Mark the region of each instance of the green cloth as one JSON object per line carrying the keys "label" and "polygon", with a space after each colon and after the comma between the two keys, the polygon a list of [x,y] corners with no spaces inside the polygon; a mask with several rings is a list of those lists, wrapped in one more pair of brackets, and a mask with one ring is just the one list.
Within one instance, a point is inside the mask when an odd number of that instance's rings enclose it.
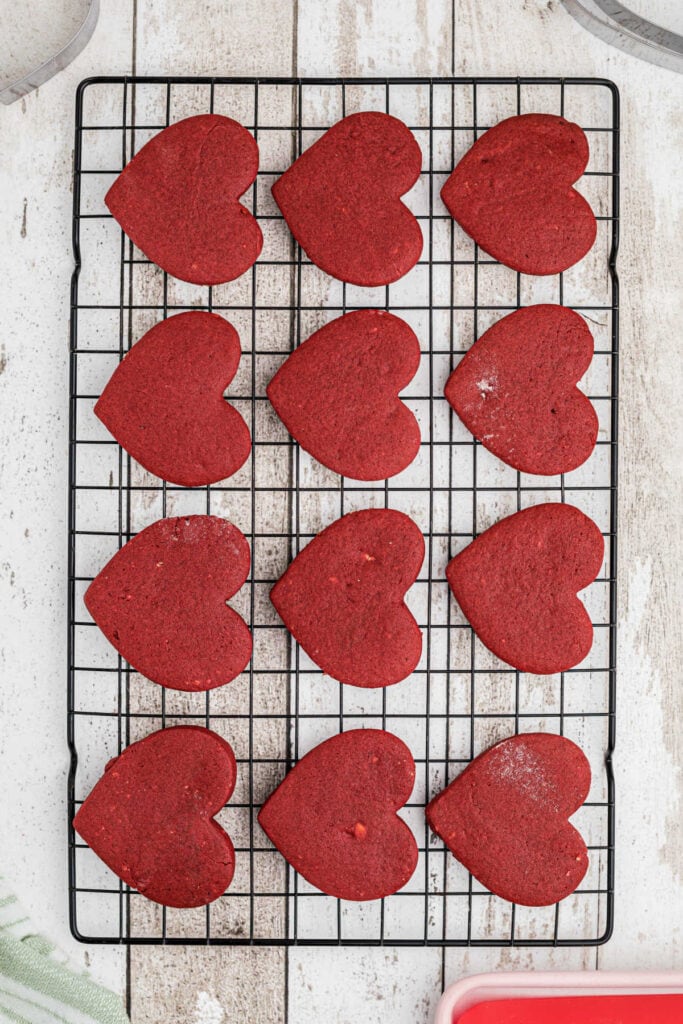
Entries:
{"label": "green cloth", "polygon": [[30,921],[23,912],[14,895],[7,891],[4,881],[0,875],[0,1021],[22,1024],[129,1024],[122,1002],[114,993],[97,985],[85,974],[74,972],[46,939],[33,933]]}

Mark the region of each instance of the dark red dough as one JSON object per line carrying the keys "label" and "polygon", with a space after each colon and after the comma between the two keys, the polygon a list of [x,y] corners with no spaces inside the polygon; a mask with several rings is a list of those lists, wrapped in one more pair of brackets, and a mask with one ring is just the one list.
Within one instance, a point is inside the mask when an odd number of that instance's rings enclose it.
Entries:
{"label": "dark red dough", "polygon": [[283,856],[309,882],[327,894],[344,899],[359,901],[377,899],[395,892],[406,884],[415,870],[418,854],[417,845],[411,830],[395,813],[409,800],[414,784],[415,767],[411,752],[399,738],[383,730],[357,729],[334,736],[317,746],[298,762],[264,804],[258,816],[260,825]]}
{"label": "dark red dough", "polygon": [[105,203],[124,231],[147,257],[176,278],[202,285],[212,285],[234,280],[253,265],[262,248],[262,233],[254,217],[238,200],[254,181],[258,168],[258,148],[252,134],[231,118],[210,114],[190,117],[173,124],[152,138],[126,166],[108,191]]}
{"label": "dark red dough", "polygon": [[271,591],[271,601],[288,629],[313,661],[326,673],[341,682],[363,687],[386,686],[402,680],[415,669],[422,651],[422,633],[404,601],[404,594],[416,579],[424,558],[424,540],[417,526],[409,517],[395,510],[370,509],[351,513],[334,522],[301,551]]}
{"label": "dark red dough", "polygon": [[594,346],[591,333],[582,317],[570,309],[555,305],[536,305],[513,312],[494,324],[470,349],[451,375],[445,387],[446,398],[470,432],[493,454],[520,471],[544,475],[567,473],[579,466],[591,455],[597,439],[598,419],[590,400],[575,386],[591,362]]}
{"label": "dark red dough", "polygon": [[227,520],[215,516],[199,515],[158,520],[128,542],[104,567],[84,594],[86,607],[106,637],[135,670],[163,686],[185,691],[203,691],[228,683],[244,669],[251,655],[252,639],[245,621],[225,603],[243,586],[250,568],[249,545],[241,532]]}
{"label": "dark red dough", "polygon": [[311,260],[325,272],[343,281],[364,286],[386,285],[402,277],[417,263],[423,249],[423,237],[418,221],[399,198],[411,189],[420,175],[422,159],[420,148],[409,129],[398,119],[382,112],[364,112],[351,115],[334,125],[295,162],[272,186],[272,193],[293,234]]}
{"label": "dark red dough", "polygon": [[585,875],[588,865],[587,848],[581,836],[568,820],[586,800],[591,785],[591,773],[588,761],[581,749],[568,739],[550,734],[516,735],[497,744],[479,756],[444,790],[435,797],[426,808],[427,821],[461,863],[490,891],[512,902],[528,906],[544,906],[558,902],[576,889]]}
{"label": "dark red dough", "polygon": [[397,395],[414,377],[420,363],[420,345],[412,329],[399,317],[379,310],[363,309],[339,317],[316,332],[292,353],[268,385],[267,394],[276,411],[289,431],[302,447],[324,465],[341,474],[359,480],[377,480],[395,475],[407,467],[418,453],[421,440],[419,426],[413,414]]}
{"label": "dark red dough", "polygon": [[576,594],[594,580],[601,568],[604,551],[603,537],[595,523],[574,506],[549,502],[523,510],[495,523],[448,563],[446,573],[449,585],[463,612],[482,642],[501,659],[519,670],[540,674],[556,673],[573,667],[586,657],[592,645],[593,630],[589,616]]}
{"label": "dark red dough", "polygon": [[235,859],[232,841],[212,817],[220,811],[233,792],[236,779],[236,762],[231,746],[219,736],[203,727],[172,727],[154,733],[126,748],[119,757],[113,759],[79,810],[73,822],[75,830],[117,876],[151,900],[171,907],[193,907],[208,904],[224,893],[233,878]]}
{"label": "dark red dough", "polygon": [[234,474],[248,458],[251,446],[249,430],[241,415],[223,399],[223,393],[237,371],[241,352],[239,338],[234,328],[222,317],[209,312],[191,311],[160,321],[137,342],[119,365],[95,406],[95,412],[119,443],[148,471],[172,483],[192,487],[215,483]]}
{"label": "dark red dough", "polygon": [[484,1002],[467,1010],[452,1024],[550,1024],[645,1024],[679,1024],[683,1019],[683,994],[662,995],[588,996],[527,999],[508,999]]}
{"label": "dark red dough", "polygon": [[451,215],[482,249],[504,264],[524,273],[538,275],[554,274],[565,270],[583,258],[593,245],[596,237],[596,219],[588,203],[572,186],[584,172],[589,156],[588,142],[581,127],[557,116],[545,114],[528,114],[506,119],[485,132],[460,161],[442,188],[441,196]]}

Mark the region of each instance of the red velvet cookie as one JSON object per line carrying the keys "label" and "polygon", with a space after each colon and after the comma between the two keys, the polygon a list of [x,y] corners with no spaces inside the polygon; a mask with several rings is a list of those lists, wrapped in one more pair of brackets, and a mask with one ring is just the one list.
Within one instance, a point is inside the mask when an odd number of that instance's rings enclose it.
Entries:
{"label": "red velvet cookie", "polygon": [[581,749],[568,739],[550,734],[516,735],[495,745],[475,759],[449,786],[435,797],[426,808],[427,821],[461,863],[489,890],[507,900],[527,906],[544,906],[558,902],[576,889],[585,875],[588,865],[587,848],[581,836],[568,820],[586,800],[590,788],[591,773],[588,761]]}
{"label": "red velvet cookie", "polygon": [[258,168],[258,147],[252,135],[236,121],[219,115],[207,114],[187,118],[169,126],[149,141],[129,162],[107,192],[105,203],[124,231],[147,257],[176,278],[200,285],[213,285],[233,280],[241,275],[253,265],[262,248],[262,233],[254,217],[238,200],[254,181]]}
{"label": "red velvet cookie", "polygon": [[168,906],[185,908],[206,905],[222,895],[232,881],[235,861],[233,843],[214,818],[232,794],[236,779],[236,761],[230,744],[204,727],[173,727],[156,732],[129,746],[106,766],[105,772],[80,808],[73,822],[75,830],[117,876],[151,900]]}
{"label": "red velvet cookie", "polygon": [[237,371],[241,353],[238,333],[224,318],[212,313],[192,310],[160,321],[138,341],[120,363],[95,406],[96,414],[126,451],[151,473],[173,483],[190,487],[212,484],[233,475],[247,459],[251,446],[249,430],[241,415],[224,400],[223,393]]}
{"label": "red velvet cookie", "polygon": [[129,541],[103,568],[84,594],[86,607],[105,636],[134,669],[163,686],[185,691],[203,691],[228,683],[244,669],[252,653],[251,633],[243,619],[225,603],[241,588],[249,572],[250,556],[248,544],[242,533],[228,521],[215,516],[199,515],[158,520]]}
{"label": "red velvet cookie", "polygon": [[568,308],[555,305],[537,305],[515,311],[497,322],[477,340],[449,377],[445,390],[447,400],[471,433],[493,454],[520,471],[544,475],[567,473],[579,466],[591,455],[597,439],[598,419],[590,400],[575,386],[590,364],[593,354],[593,338],[583,318]]}
{"label": "red velvet cookie", "polygon": [[566,504],[548,503],[525,509],[495,523],[448,563],[446,573],[449,585],[463,612],[482,642],[501,659],[519,670],[540,674],[556,673],[569,669],[584,659],[592,646],[593,630],[589,615],[576,594],[594,580],[601,567],[604,551],[603,537],[595,523],[575,507]]}
{"label": "red velvet cookie", "polygon": [[258,816],[261,827],[288,862],[313,885],[330,895],[349,900],[361,901],[381,898],[395,892],[406,884],[416,868],[418,852],[413,834],[396,813],[409,799],[414,785],[415,765],[410,751],[399,738],[383,730],[357,729],[334,736],[317,746],[298,762],[264,804]]}
{"label": "red velvet cookie", "polygon": [[364,286],[386,285],[402,277],[417,263],[423,249],[423,237],[418,221],[400,199],[418,181],[422,160],[420,148],[409,129],[398,119],[382,112],[363,112],[348,116],[333,126],[296,161],[272,186],[272,193],[292,233],[313,263],[329,274],[343,281]]}
{"label": "red velvet cookie", "polygon": [[583,258],[593,245],[596,237],[596,219],[588,203],[572,186],[584,172],[589,158],[588,141],[580,127],[558,116],[534,113],[509,118],[492,127],[479,138],[458,164],[444,185],[441,194],[444,203],[453,217],[478,245],[497,260],[523,273],[538,275],[554,274],[565,270]]}
{"label": "red velvet cookie", "polygon": [[409,517],[395,510],[370,509],[346,514],[315,537],[298,555],[271,591],[271,601],[288,629],[313,661],[326,673],[341,682],[363,687],[387,686],[405,678],[415,669],[422,651],[422,636],[419,626],[405,604],[404,595],[416,578],[424,558],[424,540],[417,526]]}
{"label": "red velvet cookie", "polygon": [[414,332],[403,320],[387,312],[371,309],[363,309],[342,316],[318,330],[292,353],[267,386],[267,394],[276,411],[289,431],[302,447],[324,465],[338,473],[359,480],[378,480],[398,474],[413,461],[420,448],[420,430],[414,415],[398,397],[398,393],[411,381],[420,365],[420,346]]}

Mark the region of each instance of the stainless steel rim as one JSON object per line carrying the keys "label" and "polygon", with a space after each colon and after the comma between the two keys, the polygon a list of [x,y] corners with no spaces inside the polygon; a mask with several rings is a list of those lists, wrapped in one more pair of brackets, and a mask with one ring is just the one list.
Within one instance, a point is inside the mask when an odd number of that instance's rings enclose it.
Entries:
{"label": "stainless steel rim", "polygon": [[562,0],[563,6],[582,26],[604,41],[635,57],[674,71],[683,72],[683,37],[651,22],[630,11],[617,0]]}
{"label": "stainless steel rim", "polygon": [[67,67],[82,51],[91,38],[98,20],[100,4],[98,0],[90,0],[89,8],[82,23],[73,36],[59,52],[19,80],[7,86],[0,91],[0,100],[4,105],[9,105],[46,82],[57,73]]}

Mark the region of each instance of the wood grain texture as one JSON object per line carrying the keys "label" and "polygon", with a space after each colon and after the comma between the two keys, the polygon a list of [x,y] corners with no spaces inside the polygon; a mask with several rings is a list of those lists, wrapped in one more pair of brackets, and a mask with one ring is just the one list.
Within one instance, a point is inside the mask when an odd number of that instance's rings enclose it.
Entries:
{"label": "wood grain texture", "polygon": [[[87,48],[67,69],[19,101],[0,110],[0,236],[3,254],[0,278],[0,544],[0,674],[3,680],[0,689],[0,777],[13,783],[3,786],[1,813],[3,828],[1,869],[37,927],[71,956],[78,970],[89,966],[97,979],[122,991],[125,979],[124,950],[80,946],[69,936],[66,891],[66,784],[68,765],[65,731],[66,606],[65,601],[66,560],[69,288],[73,262],[71,243],[71,192],[75,88],[81,79],[90,74],[130,71],[132,59],[133,0],[104,6],[100,22]],[[26,41],[17,32],[9,34],[17,61],[19,48],[37,49],[35,22]]]}
{"label": "wood grain texture", "polygon": [[[291,75],[294,71],[296,28],[293,5],[286,0],[265,3],[248,0],[210,0],[201,4],[201,23],[207,30],[198,31],[198,24],[186,5],[170,5],[162,0],[137,0],[135,21],[136,29],[135,67],[138,74],[209,75]],[[130,997],[132,1021],[177,1024],[194,1020],[201,1024],[224,1020],[281,1022],[285,1019],[285,981],[286,955],[285,950],[241,947],[206,950],[199,948],[164,950],[161,957],[157,948],[131,948],[130,953]],[[272,913],[282,916],[282,908],[273,907]]]}
{"label": "wood grain texture", "polygon": [[522,6],[461,0],[455,7],[457,73],[480,74],[561,74],[611,77],[620,88],[622,103],[622,217],[618,267],[621,289],[618,701],[615,767],[617,794],[617,833],[616,926],[612,942],[595,953],[595,966],[606,968],[679,967],[683,961],[683,892],[681,888],[683,781],[680,769],[683,646],[677,620],[681,603],[681,478],[680,333],[677,329],[683,310],[679,283],[683,259],[680,219],[682,132],[680,120],[681,76],[639,61],[606,46],[581,29],[555,0],[528,0]]}
{"label": "wood grain texture", "polygon": [[286,1019],[281,951],[274,949],[178,947],[155,947],[134,958],[132,965],[130,1015],[134,1024],[223,1024],[238,1024],[284,1024]]}
{"label": "wood grain texture", "polygon": [[194,0],[190,3],[170,3],[166,0],[136,0],[136,69],[139,74],[206,75],[292,75],[296,41],[295,2],[291,0]]}
{"label": "wood grain texture", "polygon": [[[506,949],[361,951],[350,949],[241,950],[136,948],[130,954],[132,1021],[211,1024],[234,1018],[247,1024],[345,1022],[426,1024],[442,984],[481,969],[683,967],[681,720],[683,716],[681,605],[681,481],[680,342],[683,235],[681,228],[681,78],[606,47],[575,24],[556,0],[360,0],[240,0],[192,0],[180,5],[153,0],[119,0],[105,5],[93,42],[71,67],[25,100],[1,112],[2,130],[14,143],[0,151],[0,228],[3,243],[2,314],[0,459],[2,664],[2,776],[19,782],[3,791],[3,816],[18,823],[3,846],[3,868],[40,927],[104,980],[122,989],[126,973],[121,950],[78,947],[67,939],[65,883],[64,621],[68,283],[71,270],[70,201],[73,95],[76,82],[88,74],[128,72],[188,74],[356,74],[596,75],[614,78],[622,92],[621,389],[619,688],[617,746],[617,915],[614,939],[599,951]],[[41,736],[41,755],[25,758]]]}
{"label": "wood grain texture", "polygon": [[383,0],[349,0],[298,0],[298,26],[297,39],[298,73],[303,76],[371,76],[394,75],[438,76],[450,74],[452,58],[451,37],[451,4],[442,0],[394,0],[390,4]]}

